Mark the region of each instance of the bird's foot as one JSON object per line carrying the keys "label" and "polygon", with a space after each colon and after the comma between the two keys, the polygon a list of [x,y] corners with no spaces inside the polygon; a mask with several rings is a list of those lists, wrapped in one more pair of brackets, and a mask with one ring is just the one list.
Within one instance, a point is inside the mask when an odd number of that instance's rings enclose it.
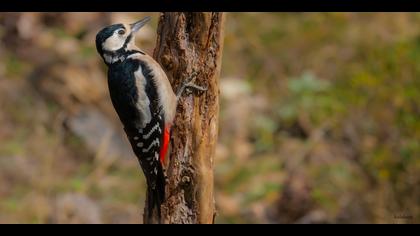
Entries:
{"label": "bird's foot", "polygon": [[180,88],[177,92],[177,97],[178,101],[179,99],[182,95],[182,94],[185,90],[189,88],[192,89],[199,91],[205,91],[208,89],[205,87],[199,86],[194,83],[196,79],[198,74],[197,72],[193,72],[189,80],[184,80]]}

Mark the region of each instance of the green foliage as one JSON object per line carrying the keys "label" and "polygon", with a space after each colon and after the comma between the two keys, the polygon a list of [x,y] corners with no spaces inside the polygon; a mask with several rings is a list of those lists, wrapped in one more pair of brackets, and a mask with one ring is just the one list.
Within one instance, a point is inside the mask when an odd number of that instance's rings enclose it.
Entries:
{"label": "green foliage", "polygon": [[[397,210],[408,209],[417,218],[420,214],[418,204],[419,192],[414,190],[420,181],[420,161],[418,157],[420,152],[420,68],[417,63],[420,59],[419,14],[395,14],[390,18],[389,14],[327,13],[323,14],[302,13],[296,14],[229,14],[227,24],[233,28],[226,35],[223,74],[243,75],[252,86],[255,93],[267,97],[272,110],[255,114],[250,125],[255,146],[255,158],[263,162],[258,155],[280,155],[278,162],[285,165],[298,157],[288,153],[283,157],[282,150],[294,144],[308,162],[301,162],[297,169],[309,174],[313,189],[311,195],[318,208],[323,209],[333,219],[344,211],[343,201],[350,201],[354,206],[367,209],[364,216],[349,216],[356,218],[365,217],[374,222],[385,222],[378,218],[370,218],[381,212],[383,219]],[[301,139],[301,145],[290,139],[290,134],[297,126],[308,134],[292,137]],[[245,183],[249,182],[248,174],[256,178],[260,174],[248,171],[237,176]],[[259,191],[249,192],[249,200],[258,201]],[[313,140],[312,133],[321,131],[324,135],[321,140]],[[314,148],[321,144],[328,150],[319,155]],[[233,35],[242,35],[241,39],[235,39]],[[281,195],[280,183],[277,188]]]}
{"label": "green foliage", "polygon": [[288,91],[287,95],[283,97],[282,101],[278,106],[278,114],[281,120],[288,122],[296,120],[300,114],[301,115],[309,116],[312,121],[317,125],[329,119],[333,115],[341,111],[341,104],[337,100],[332,87],[328,81],[316,78],[313,74],[306,72],[301,77],[289,79],[288,82]]}

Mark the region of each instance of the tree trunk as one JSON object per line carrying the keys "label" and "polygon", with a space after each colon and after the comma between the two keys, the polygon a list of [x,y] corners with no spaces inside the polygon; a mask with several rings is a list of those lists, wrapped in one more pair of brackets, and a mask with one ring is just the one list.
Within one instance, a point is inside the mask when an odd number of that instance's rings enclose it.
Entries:
{"label": "tree trunk", "polygon": [[[158,36],[154,56],[166,72],[173,88],[179,88],[182,82],[191,78],[196,74],[195,84],[207,88],[204,92],[193,91],[189,94],[184,93],[179,102],[177,109],[177,114],[171,131],[171,147],[170,156],[166,168],[167,181],[165,202],[161,206],[161,222],[144,222],[148,223],[213,223],[215,215],[215,203],[213,193],[213,159],[217,142],[219,107],[219,93],[218,78],[220,73],[223,42],[223,27],[224,17],[223,13],[165,13],[161,14],[158,27]],[[148,213],[145,211],[145,220]],[[153,216],[149,219],[158,219]]]}

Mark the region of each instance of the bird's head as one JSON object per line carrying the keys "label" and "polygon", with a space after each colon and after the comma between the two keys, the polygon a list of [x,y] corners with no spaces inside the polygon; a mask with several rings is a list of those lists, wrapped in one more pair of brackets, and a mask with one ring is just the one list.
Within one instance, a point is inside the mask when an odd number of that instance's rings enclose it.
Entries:
{"label": "bird's head", "polygon": [[96,47],[98,52],[107,64],[111,64],[116,61],[120,60],[128,51],[135,49],[135,33],[141,28],[148,22],[150,21],[151,17],[146,17],[132,24],[114,24],[106,27],[99,31],[96,37]]}

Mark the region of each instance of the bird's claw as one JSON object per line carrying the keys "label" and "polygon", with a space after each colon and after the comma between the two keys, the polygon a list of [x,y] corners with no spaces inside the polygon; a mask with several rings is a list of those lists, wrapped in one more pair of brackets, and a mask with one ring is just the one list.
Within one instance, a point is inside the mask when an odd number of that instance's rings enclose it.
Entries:
{"label": "bird's claw", "polygon": [[192,72],[191,76],[188,82],[187,81],[183,81],[183,82],[180,89],[178,90],[177,95],[178,100],[181,96],[184,90],[188,88],[204,92],[209,88],[205,87],[199,86],[194,83],[197,77],[198,73],[199,72]]}
{"label": "bird's claw", "polygon": [[186,89],[187,88],[191,88],[199,91],[206,91],[208,88],[207,87],[199,86],[191,82],[189,82],[185,84]]}

